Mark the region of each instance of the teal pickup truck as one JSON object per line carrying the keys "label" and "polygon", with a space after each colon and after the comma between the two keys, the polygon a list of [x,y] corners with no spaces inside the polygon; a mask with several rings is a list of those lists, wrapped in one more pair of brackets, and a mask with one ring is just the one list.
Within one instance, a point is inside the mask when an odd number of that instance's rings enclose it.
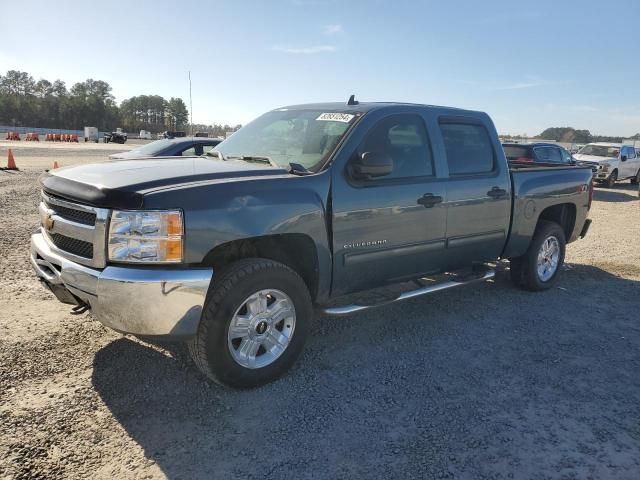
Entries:
{"label": "teal pickup truck", "polygon": [[[316,307],[328,314],[342,315],[491,278],[495,273],[488,264],[498,259],[510,259],[512,280],[531,291],[550,288],[560,275],[566,244],[587,234],[592,193],[592,169],[577,166],[508,163],[490,117],[485,113],[442,107],[397,103],[357,103],[352,97],[349,102],[289,106],[268,112],[232,135],[205,156],[111,161],[52,170],[42,177],[41,228],[31,238],[31,260],[37,276],[61,301],[72,304],[77,312],[89,309],[101,323],[120,332],[141,336],[187,341],[196,365],[212,380],[235,387],[252,387],[274,380],[294,363],[305,343]],[[413,287],[370,304],[341,302],[346,294],[413,281]],[[423,281],[432,275],[440,281]]]}

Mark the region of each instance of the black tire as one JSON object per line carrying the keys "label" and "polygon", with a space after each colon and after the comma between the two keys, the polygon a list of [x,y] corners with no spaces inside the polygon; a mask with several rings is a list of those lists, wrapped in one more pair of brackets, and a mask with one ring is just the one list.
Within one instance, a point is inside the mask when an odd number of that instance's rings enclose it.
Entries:
{"label": "black tire", "polygon": [[[190,353],[196,365],[203,374],[216,383],[227,386],[239,388],[253,388],[270,382],[279,377],[291,367],[301,352],[307,337],[313,314],[312,304],[309,292],[302,278],[294,271],[286,265],[270,260],[258,258],[240,260],[225,269],[214,280],[208,294],[197,334],[188,344]],[[228,332],[230,323],[235,313],[250,295],[264,289],[276,289],[285,293],[291,300],[295,309],[295,330],[284,352],[270,364],[261,368],[248,368],[237,363],[231,354],[228,342]]]}
{"label": "black tire", "polygon": [[631,178],[631,184],[634,185],[638,185],[640,182],[640,169],[639,169],[636,175],[636,176]]}
{"label": "black tire", "polygon": [[[549,289],[556,283],[559,273],[564,262],[566,245],[565,235],[562,227],[555,222],[540,220],[528,249],[526,253],[521,257],[510,259],[511,277],[512,281],[517,285],[527,290],[534,291],[540,291]],[[557,268],[553,274],[549,279],[544,280],[540,278],[537,268],[538,254],[544,242],[551,237],[557,238],[559,249],[559,256]]]}
{"label": "black tire", "polygon": [[614,170],[606,180],[604,185],[608,188],[614,188],[617,180],[618,175],[617,174],[617,170]]}

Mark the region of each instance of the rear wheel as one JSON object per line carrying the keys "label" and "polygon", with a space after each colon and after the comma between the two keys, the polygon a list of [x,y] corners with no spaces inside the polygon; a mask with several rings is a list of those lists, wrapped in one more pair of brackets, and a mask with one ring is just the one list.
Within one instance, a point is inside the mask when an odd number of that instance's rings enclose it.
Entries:
{"label": "rear wheel", "polygon": [[614,187],[617,180],[618,176],[617,170],[614,170],[610,175],[605,182],[606,187],[610,188]]}
{"label": "rear wheel", "polygon": [[511,277],[515,284],[529,290],[539,291],[551,288],[557,280],[560,269],[564,261],[566,242],[563,229],[555,222],[540,220],[528,250],[522,257],[511,259]]}
{"label": "rear wheel", "polygon": [[246,259],[233,264],[221,273],[214,283],[207,300],[197,335],[189,344],[190,353],[198,368],[211,380],[224,385],[243,388],[255,387],[272,381],[288,370],[298,357],[304,345],[313,313],[309,291],[300,276],[286,265],[266,259]]}

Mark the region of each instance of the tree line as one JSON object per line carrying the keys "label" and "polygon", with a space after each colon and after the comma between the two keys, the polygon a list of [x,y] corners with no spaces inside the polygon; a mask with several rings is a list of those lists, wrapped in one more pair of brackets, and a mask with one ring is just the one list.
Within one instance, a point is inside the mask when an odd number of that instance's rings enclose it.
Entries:
{"label": "tree line", "polygon": [[81,130],[85,126],[95,126],[101,131],[112,131],[118,126],[130,132],[135,132],[143,129],[156,133],[164,131],[185,129],[188,124],[188,111],[183,99],[173,97],[167,100],[157,95],[145,95],[135,96],[125,100],[118,106],[112,93],[112,88],[106,81],[90,79],[77,83],[68,89],[64,81],[58,79],[53,82],[45,79],[36,80],[26,72],[11,70],[4,75],[0,75],[0,125]]}
{"label": "tree line", "polygon": [[577,130],[571,127],[553,127],[551,128],[547,128],[536,137],[541,139],[552,140],[565,143],[580,143],[603,142],[621,143],[625,139],[640,140],[640,132],[630,137],[604,136],[591,134],[589,130]]}

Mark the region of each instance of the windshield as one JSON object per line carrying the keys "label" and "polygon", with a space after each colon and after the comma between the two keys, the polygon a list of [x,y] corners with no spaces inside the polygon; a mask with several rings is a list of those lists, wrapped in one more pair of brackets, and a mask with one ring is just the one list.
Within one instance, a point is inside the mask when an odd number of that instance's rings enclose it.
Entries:
{"label": "windshield", "polygon": [[137,148],[130,151],[136,154],[147,156],[152,156],[171,145],[173,141],[166,139],[161,139],[163,140],[158,140]]}
{"label": "windshield", "polygon": [[314,110],[283,110],[270,111],[243,127],[217,146],[214,150],[219,151],[228,159],[240,157],[267,157],[280,167],[288,168],[290,163],[296,163],[311,171],[321,164],[331,153],[356,118],[356,114],[329,112]]}
{"label": "windshield", "polygon": [[585,145],[578,153],[582,155],[588,155],[604,157],[615,158],[619,156],[620,151],[619,147],[606,146],[598,145]]}

